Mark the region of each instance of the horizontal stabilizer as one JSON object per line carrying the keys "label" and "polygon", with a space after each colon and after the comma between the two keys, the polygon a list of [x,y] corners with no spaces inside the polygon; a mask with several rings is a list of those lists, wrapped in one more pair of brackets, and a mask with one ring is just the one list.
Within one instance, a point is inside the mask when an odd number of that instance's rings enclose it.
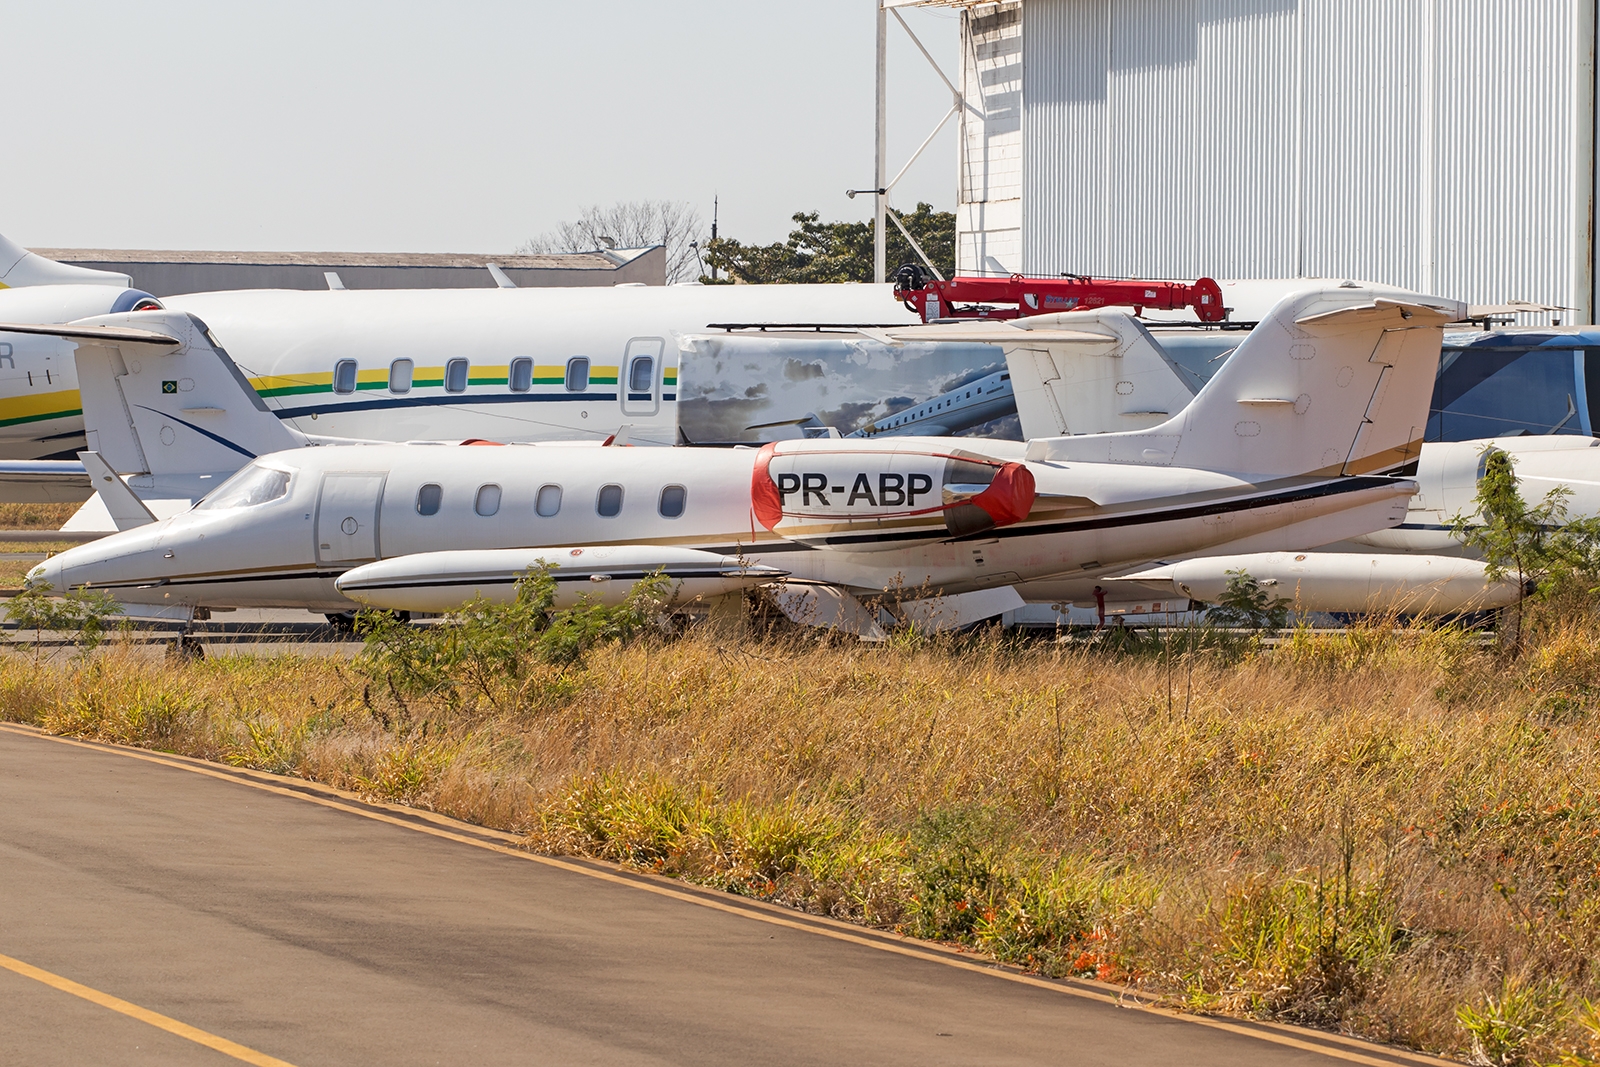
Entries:
{"label": "horizontal stabilizer", "polygon": [[53,336],[71,340],[85,340],[100,344],[133,345],[146,345],[164,349],[177,349],[182,343],[179,339],[168,334],[134,328],[92,325],[45,325],[0,323],[0,332]]}
{"label": "horizontal stabilizer", "polygon": [[1454,305],[1447,309],[1413,302],[1379,298],[1371,302],[1306,315],[1294,320],[1297,326],[1317,326],[1325,331],[1340,327],[1362,329],[1378,326],[1384,327],[1423,326],[1441,326],[1457,320],[1454,313],[1459,309]]}
{"label": "horizontal stabilizer", "polygon": [[[1103,334],[1048,324],[1035,325],[1035,319],[1005,321],[995,320],[974,320],[946,325],[935,324],[877,331],[884,338],[898,343],[935,341],[992,344],[1003,346],[1054,344],[1103,344],[1107,339]],[[1094,316],[1079,313],[1078,320],[1089,320]],[[1038,318],[1057,319],[1061,316],[1042,316]]]}

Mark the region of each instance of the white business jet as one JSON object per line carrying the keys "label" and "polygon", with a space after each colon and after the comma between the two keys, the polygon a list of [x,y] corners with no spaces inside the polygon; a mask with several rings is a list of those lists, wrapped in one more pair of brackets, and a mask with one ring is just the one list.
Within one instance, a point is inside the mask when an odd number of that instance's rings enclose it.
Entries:
{"label": "white business jet", "polygon": [[360,604],[431,611],[483,595],[507,598],[516,576],[538,560],[557,560],[569,585],[622,592],[630,582],[590,568],[590,560],[625,550],[632,570],[695,565],[737,582],[738,566],[788,572],[787,596],[811,597],[817,622],[836,622],[863,615],[852,594],[898,588],[929,591],[978,618],[1021,603],[1002,587],[1058,576],[1096,577],[1144,561],[1192,555],[1225,542],[1276,551],[1355,536],[1398,523],[1416,483],[1375,474],[1414,450],[1436,372],[1442,325],[1461,313],[1450,301],[1335,288],[1300,293],[1283,300],[1184,410],[1145,430],[1017,442],[900,437],[885,441],[801,440],[743,449],[408,445],[297,449],[259,457],[190,511],[63,552],[31,571],[29,579],[62,591],[92,584],[129,603],[203,607],[296,606],[335,612]]}
{"label": "white business jet", "polygon": [[[604,440],[626,425],[635,442],[670,444],[677,439],[678,337],[724,324],[888,324],[915,321],[892,297],[889,285],[673,286],[335,291],[245,290],[157,298],[127,287],[128,277],[64,266],[0,242],[0,266],[12,250],[20,257],[12,272],[32,287],[0,292],[0,368],[0,461],[69,457],[84,449],[100,452],[118,473],[144,477],[143,494],[165,472],[161,457],[204,439],[233,448],[235,461],[210,473],[230,473],[254,454],[230,415],[243,414],[201,394],[193,376],[156,370],[159,360],[122,356],[116,375],[131,391],[143,392],[132,379],[149,372],[164,391],[164,420],[134,453],[95,438],[95,431],[125,438],[122,425],[139,422],[132,407],[107,430],[90,416],[88,441],[74,346],[85,337],[22,327],[69,323],[172,333],[181,339],[180,356],[199,344],[227,354],[276,419],[303,439],[393,440],[487,438],[505,441]],[[56,472],[67,480],[51,491],[21,469],[0,471],[0,499],[84,499],[89,488],[77,465]]]}
{"label": "white business jet", "polygon": [[[1421,487],[1401,524],[1316,551],[1255,552],[1220,544],[1199,556],[1096,581],[1059,579],[1019,586],[1019,593],[1032,603],[1053,603],[1114,614],[1182,611],[1190,598],[1213,603],[1223,595],[1232,573],[1246,571],[1271,591],[1310,611],[1362,612],[1374,609],[1424,613],[1452,613],[1502,607],[1521,595],[1514,580],[1487,581],[1483,564],[1465,552],[1449,525],[1457,514],[1472,514],[1486,447],[1510,453],[1526,495],[1535,502],[1557,486],[1568,490],[1571,515],[1600,515],[1600,440],[1571,433],[1543,436],[1568,427],[1583,398],[1584,338],[1531,330],[1526,338],[1514,332],[1498,334],[1451,334],[1452,376],[1441,388],[1449,400],[1517,360],[1548,356],[1533,369],[1550,378],[1550,368],[1578,359],[1577,402],[1561,390],[1542,400],[1518,393],[1498,404],[1479,398],[1491,411],[1448,417],[1477,427],[1519,421],[1491,416],[1522,408],[1548,420],[1535,433],[1481,440],[1426,443],[1408,453],[1415,463],[1408,470]],[[979,322],[887,330],[893,340],[985,340],[1006,352],[1024,434],[1097,433],[1164,414],[1164,408],[1186,404],[1194,379],[1166,355],[1166,334],[1157,345],[1140,324],[1116,312],[1100,312],[1096,324],[1086,315],[1069,313],[1008,322]],[[1120,342],[1097,346],[1057,335],[1059,330],[1116,332]]]}

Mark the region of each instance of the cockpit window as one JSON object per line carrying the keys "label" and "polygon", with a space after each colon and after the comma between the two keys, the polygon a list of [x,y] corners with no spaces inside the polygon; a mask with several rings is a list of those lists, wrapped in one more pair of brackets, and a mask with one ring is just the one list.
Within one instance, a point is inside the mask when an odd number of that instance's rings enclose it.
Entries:
{"label": "cockpit window", "polygon": [[1536,346],[1471,343],[1460,346],[1446,345],[1442,353],[1424,440],[1453,442],[1497,436],[1568,434],[1586,436],[1593,434],[1591,400],[1595,387],[1595,349],[1547,347],[1548,342]]}
{"label": "cockpit window", "polygon": [[290,472],[252,464],[241,470],[201,500],[196,510],[221,510],[255,506],[286,496],[289,487]]}

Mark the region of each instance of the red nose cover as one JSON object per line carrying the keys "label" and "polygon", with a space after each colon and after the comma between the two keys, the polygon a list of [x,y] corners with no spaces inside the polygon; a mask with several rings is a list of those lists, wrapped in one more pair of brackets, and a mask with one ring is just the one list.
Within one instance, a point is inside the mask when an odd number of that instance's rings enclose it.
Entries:
{"label": "red nose cover", "polygon": [[1034,477],[1024,464],[1011,462],[1003,465],[987,488],[981,493],[971,499],[970,503],[979,507],[992,518],[996,526],[1005,526],[1024,520],[1032,509],[1036,494]]}
{"label": "red nose cover", "polygon": [[753,469],[751,488],[753,514],[767,530],[773,530],[782,518],[781,499],[777,488],[768,471],[769,465],[776,452],[776,442],[767,444],[758,452]]}

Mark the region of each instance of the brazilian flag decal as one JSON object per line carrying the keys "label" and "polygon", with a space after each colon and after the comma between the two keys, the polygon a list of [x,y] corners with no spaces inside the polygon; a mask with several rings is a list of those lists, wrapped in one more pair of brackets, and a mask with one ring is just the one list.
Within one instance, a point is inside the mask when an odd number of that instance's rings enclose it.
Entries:
{"label": "brazilian flag decal", "polygon": [[162,380],[161,390],[163,394],[175,394],[178,390],[178,384],[176,380]]}

